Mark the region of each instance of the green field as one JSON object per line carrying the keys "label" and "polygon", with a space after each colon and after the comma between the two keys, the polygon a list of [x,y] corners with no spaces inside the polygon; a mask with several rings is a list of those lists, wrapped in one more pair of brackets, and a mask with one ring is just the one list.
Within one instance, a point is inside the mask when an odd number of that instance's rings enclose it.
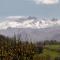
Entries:
{"label": "green field", "polygon": [[60,45],[46,45],[43,51],[42,55],[48,56],[52,59],[50,60],[54,60],[56,57],[60,57]]}

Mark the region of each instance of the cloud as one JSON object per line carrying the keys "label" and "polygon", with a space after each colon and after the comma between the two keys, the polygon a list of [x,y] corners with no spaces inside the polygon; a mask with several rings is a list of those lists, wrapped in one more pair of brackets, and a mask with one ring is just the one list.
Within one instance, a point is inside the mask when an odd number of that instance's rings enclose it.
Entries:
{"label": "cloud", "polygon": [[48,5],[57,4],[59,3],[59,0],[32,0],[37,4],[45,4],[47,5],[50,4]]}

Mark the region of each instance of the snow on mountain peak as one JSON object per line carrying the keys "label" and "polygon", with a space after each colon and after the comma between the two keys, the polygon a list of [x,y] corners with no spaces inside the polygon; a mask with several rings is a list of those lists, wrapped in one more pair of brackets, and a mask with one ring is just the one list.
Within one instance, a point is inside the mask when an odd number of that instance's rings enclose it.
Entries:
{"label": "snow on mountain peak", "polygon": [[5,18],[11,19],[22,18],[26,17],[24,16],[9,16]]}
{"label": "snow on mountain peak", "polygon": [[34,17],[28,16],[27,17],[23,16],[10,16],[5,18],[4,17],[3,21],[0,22],[0,29],[6,29],[10,27],[13,28],[31,28],[36,29],[45,28],[57,26],[60,26],[60,20],[56,19],[50,19],[52,20],[47,19],[45,20]]}

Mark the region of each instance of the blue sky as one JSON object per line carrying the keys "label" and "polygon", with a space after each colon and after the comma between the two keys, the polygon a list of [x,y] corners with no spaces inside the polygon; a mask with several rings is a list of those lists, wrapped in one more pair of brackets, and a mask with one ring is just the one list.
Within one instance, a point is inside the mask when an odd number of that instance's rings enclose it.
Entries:
{"label": "blue sky", "polygon": [[0,17],[11,16],[31,16],[44,17],[51,18],[55,17],[56,18],[60,18],[60,1],[58,0],[0,0]]}

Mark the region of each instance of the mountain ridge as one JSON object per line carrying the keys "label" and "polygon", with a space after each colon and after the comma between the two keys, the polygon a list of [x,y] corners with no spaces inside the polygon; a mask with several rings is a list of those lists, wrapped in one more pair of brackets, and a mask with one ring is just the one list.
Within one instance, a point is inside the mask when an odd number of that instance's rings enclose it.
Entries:
{"label": "mountain ridge", "polygon": [[13,28],[31,28],[36,29],[45,28],[57,26],[60,26],[60,20],[58,19],[50,19],[52,20],[46,19],[47,20],[40,19],[36,17],[27,16],[29,17],[21,16],[23,17],[19,16],[9,16],[11,17],[6,17],[4,20],[0,22],[0,29],[6,29],[10,27]]}
{"label": "mountain ridge", "polygon": [[13,34],[16,34],[16,36],[20,35],[22,39],[22,40],[26,40],[30,41],[30,40],[34,42],[37,41],[51,40],[55,40],[55,39],[59,41],[60,41],[60,37],[59,39],[60,35],[60,20],[58,19],[41,19],[36,17],[26,16],[28,17],[22,16],[24,17],[19,16],[21,17],[17,16],[19,17],[15,16],[17,17],[13,16],[15,17],[11,16],[13,17],[8,17],[4,18],[4,20],[0,22],[0,34],[11,37],[15,35]]}

